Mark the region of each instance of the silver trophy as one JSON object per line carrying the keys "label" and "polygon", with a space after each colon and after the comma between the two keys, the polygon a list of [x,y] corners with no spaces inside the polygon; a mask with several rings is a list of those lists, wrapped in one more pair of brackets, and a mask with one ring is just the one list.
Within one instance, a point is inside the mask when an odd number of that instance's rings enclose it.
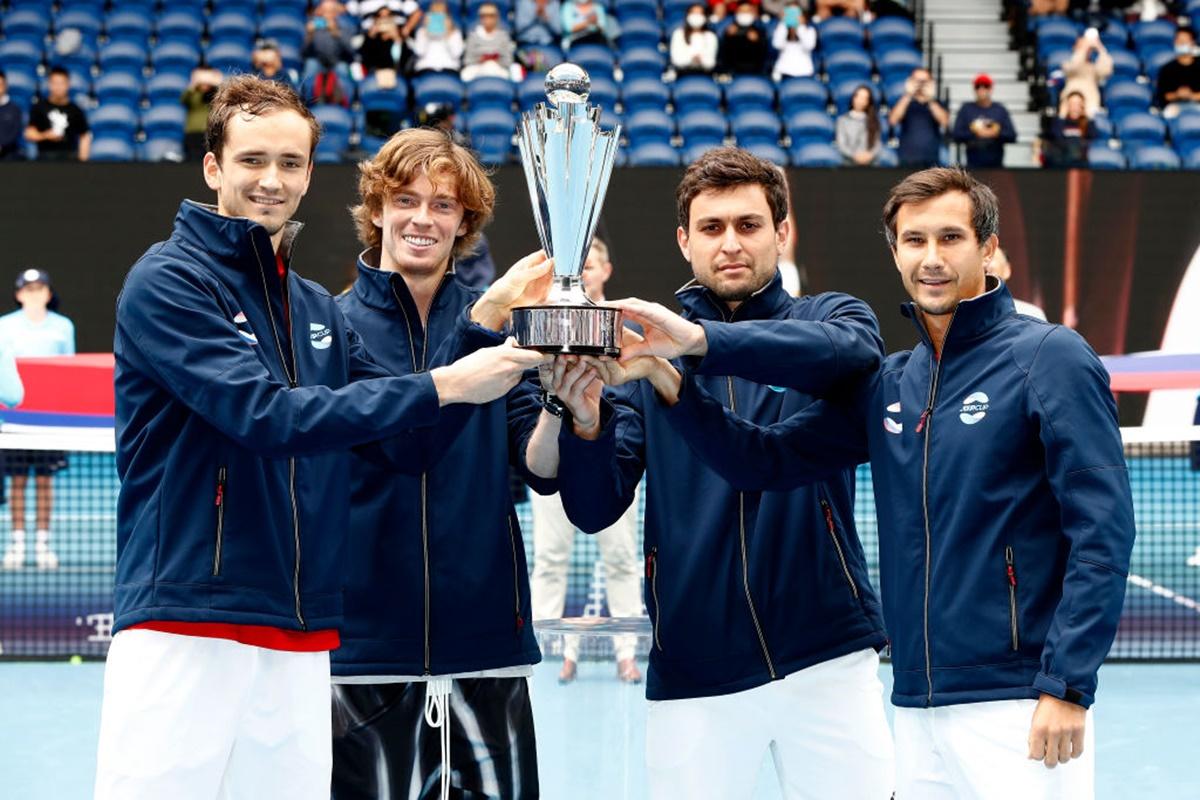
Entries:
{"label": "silver trophy", "polygon": [[533,110],[522,115],[518,132],[518,141],[540,241],[545,252],[554,258],[554,281],[545,305],[515,308],[512,315],[513,333],[518,345],[544,352],[616,356],[621,351],[621,310],[597,305],[586,296],[581,277],[616,156],[620,127],[604,132],[599,125],[601,108],[586,104],[591,83],[584,69],[566,62],[550,70],[544,81],[549,104],[537,104]]}

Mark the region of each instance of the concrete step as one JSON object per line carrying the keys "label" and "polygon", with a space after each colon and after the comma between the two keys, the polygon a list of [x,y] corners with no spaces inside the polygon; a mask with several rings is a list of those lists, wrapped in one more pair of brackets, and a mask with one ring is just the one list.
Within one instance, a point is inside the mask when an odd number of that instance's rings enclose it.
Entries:
{"label": "concrete step", "polygon": [[978,55],[983,54],[1002,54],[1011,52],[1008,47],[1006,42],[998,42],[994,40],[945,40],[939,37],[935,37],[934,44],[934,49],[937,53],[948,54]]}
{"label": "concrete step", "polygon": [[942,57],[942,66],[945,71],[958,70],[968,71],[973,69],[977,72],[982,71],[999,73],[1004,72],[1016,75],[1020,67],[1020,60],[1018,54],[1012,52],[996,53],[978,53],[974,54],[942,51],[939,47],[939,52]]}

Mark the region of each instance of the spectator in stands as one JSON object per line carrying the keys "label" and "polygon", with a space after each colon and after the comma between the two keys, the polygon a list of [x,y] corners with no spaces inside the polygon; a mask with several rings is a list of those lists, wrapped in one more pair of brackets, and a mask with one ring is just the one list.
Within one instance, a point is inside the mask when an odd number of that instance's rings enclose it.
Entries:
{"label": "spectator in stands", "polygon": [[784,6],[781,20],[774,30],[772,41],[773,48],[778,53],[773,72],[773,80],[778,81],[787,77],[808,77],[815,73],[812,55],[817,43],[817,32],[803,12],[798,2],[789,2]]}
{"label": "spectator in stands", "polygon": [[822,21],[832,16],[844,16],[856,18],[861,18],[866,9],[865,0],[815,0],[815,16],[817,20]]}
{"label": "spectator in stands", "polygon": [[576,44],[596,44],[608,46],[611,42],[608,34],[609,20],[604,6],[596,0],[567,0],[561,7],[561,16],[563,36],[562,46],[565,50]]}
{"label": "spectator in stands", "polygon": [[958,111],[953,130],[953,137],[955,141],[966,145],[967,165],[970,169],[999,167],[1003,165],[1004,145],[1016,141],[1016,133],[1009,114],[1004,105],[992,100],[993,80],[986,74],[980,74],[974,79],[975,101],[964,103]]}
{"label": "spectator in stands", "polygon": [[22,130],[24,126],[23,111],[8,95],[8,85],[6,73],[0,68],[0,161],[13,160],[19,160],[23,158],[22,145]]}
{"label": "spectator in stands", "polygon": [[281,83],[289,86],[293,85],[292,79],[285,70],[281,53],[277,44],[270,40],[260,43],[252,55],[252,67],[259,77]]}
{"label": "spectator in stands", "polygon": [[181,98],[181,103],[186,111],[184,127],[184,144],[185,158],[190,161],[198,161],[202,159],[206,151],[205,135],[210,105],[223,78],[221,72],[202,65],[192,71],[189,83]]}
{"label": "spectator in stands", "polygon": [[736,14],[737,8],[742,0],[708,0],[709,12],[709,21],[715,31],[722,32],[728,20]]}
{"label": "spectator in stands", "polygon": [[872,91],[866,84],[857,88],[852,96],[849,110],[837,119],[836,128],[836,145],[847,165],[867,166],[875,163],[882,148],[882,137],[881,126]]}
{"label": "spectator in stands", "polygon": [[899,159],[902,166],[919,168],[935,166],[939,163],[942,132],[949,122],[949,113],[935,98],[935,87],[930,71],[919,67],[912,72],[905,85],[905,93],[889,112],[889,124],[899,128]]}
{"label": "spectator in stands", "polygon": [[[1066,80],[1062,90],[1063,97],[1074,90],[1083,94],[1088,116],[1094,116],[1101,105],[1100,85],[1113,73],[1113,63],[1095,28],[1089,28],[1075,43],[1071,56],[1063,66],[1063,70]],[[1065,107],[1065,101],[1060,107],[1060,114]]]}
{"label": "spectator in stands", "polygon": [[464,47],[464,42],[461,32],[448,12],[447,4],[442,0],[435,0],[430,5],[412,40],[412,47],[415,57],[413,68],[415,73],[450,72],[457,74],[461,70]]}
{"label": "spectator in stands", "polygon": [[1174,42],[1176,58],[1162,66],[1157,79],[1156,94],[1156,101],[1162,109],[1164,117],[1170,119],[1176,117],[1186,108],[1191,107],[1196,108],[1200,102],[1200,64],[1197,60],[1196,34],[1190,27],[1179,27],[1175,33]]}
{"label": "spectator in stands", "polygon": [[88,161],[92,138],[86,114],[70,98],[70,74],[65,68],[55,67],[50,70],[48,81],[48,95],[35,103],[30,113],[29,124],[25,130],[25,139],[38,145],[38,160],[71,161]]}
{"label": "spectator in stands", "polygon": [[491,76],[510,79],[514,58],[515,45],[507,29],[501,25],[499,7],[492,3],[485,3],[478,8],[478,23],[467,36],[463,60],[462,79],[466,82],[482,76]]}
{"label": "spectator in stands", "polygon": [[733,74],[767,74],[770,51],[769,37],[759,18],[759,8],[748,0],[744,0],[738,6],[733,22],[728,24],[721,36],[718,60],[718,71]]}
{"label": "spectator in stands", "polygon": [[1068,94],[1064,100],[1064,111],[1063,116],[1051,119],[1042,149],[1042,157],[1044,165],[1052,167],[1086,167],[1088,163],[1088,150],[1090,142],[1097,137],[1097,132],[1086,109],[1085,98],[1081,92],[1073,91]]}
{"label": "spectator in stands", "polygon": [[320,64],[323,71],[331,71],[336,65],[349,62],[354,59],[355,51],[352,40],[357,31],[344,24],[340,18],[346,13],[345,6],[336,0],[321,0],[314,8],[306,25],[304,57],[316,59]]}
{"label": "spectator in stands", "polygon": [[[380,70],[392,70],[392,85],[395,86],[395,74],[403,69],[406,46],[406,41],[418,23],[422,12],[419,7],[415,7],[415,12],[402,19],[390,5],[379,8],[370,18],[359,50],[360,60],[366,75],[376,74]],[[399,3],[394,4],[399,9]]]}
{"label": "spectator in stands", "polygon": [[[76,352],[74,327],[70,320],[54,311],[58,304],[48,272],[30,267],[16,277],[14,297],[19,309],[0,317],[0,342],[15,358],[72,355]],[[6,453],[5,470],[11,479],[12,540],[2,566],[10,569],[23,567],[25,543],[27,478],[31,471],[35,477],[35,564],[40,569],[56,569],[59,565],[58,556],[50,546],[51,512],[53,501],[53,475],[67,465],[66,454],[60,451],[14,451]]]}
{"label": "spectator in stands", "polygon": [[677,74],[710,74],[716,66],[719,42],[716,34],[708,28],[708,18],[705,6],[701,3],[695,3],[688,8],[683,24],[672,33],[670,44],[670,54],[671,62]]}
{"label": "spectator in stands", "polygon": [[521,44],[543,46],[559,44],[562,38],[562,15],[559,0],[517,0],[515,11],[515,26],[518,40]]}

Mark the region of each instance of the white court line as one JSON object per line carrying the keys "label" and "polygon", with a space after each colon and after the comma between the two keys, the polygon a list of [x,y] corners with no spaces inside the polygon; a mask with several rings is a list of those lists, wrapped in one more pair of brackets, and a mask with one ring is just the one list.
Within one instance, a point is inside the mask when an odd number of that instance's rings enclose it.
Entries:
{"label": "white court line", "polygon": [[1129,583],[1169,600],[1188,609],[1200,614],[1200,603],[1193,599],[1177,593],[1140,575],[1130,574],[1127,579]]}

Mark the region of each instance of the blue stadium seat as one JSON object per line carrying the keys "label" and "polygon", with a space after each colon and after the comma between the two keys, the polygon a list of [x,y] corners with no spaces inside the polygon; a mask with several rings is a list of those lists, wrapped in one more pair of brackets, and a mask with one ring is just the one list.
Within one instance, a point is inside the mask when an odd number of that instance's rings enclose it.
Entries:
{"label": "blue stadium seat", "polygon": [[1088,150],[1088,166],[1093,169],[1102,170],[1120,170],[1126,168],[1126,159],[1120,151],[1101,145],[1092,145]]}
{"label": "blue stadium seat", "polygon": [[148,41],[153,29],[153,17],[144,9],[135,8],[116,10],[110,13],[105,22],[106,33],[110,40],[119,41],[128,41],[140,44],[144,47]]}
{"label": "blue stadium seat", "polygon": [[793,146],[790,153],[791,165],[798,167],[837,167],[842,165],[843,161],[841,155],[833,145],[819,142],[807,142],[798,147]]}
{"label": "blue stadium seat", "polygon": [[847,17],[830,17],[817,26],[819,46],[824,52],[831,52],[847,47],[863,49],[864,45],[864,29],[861,23],[854,19]]}
{"label": "blue stadium seat", "polygon": [[680,26],[690,6],[695,4],[695,0],[663,0],[662,5],[662,16],[664,21],[664,25],[669,35],[675,28]]}
{"label": "blue stadium seat", "polygon": [[680,152],[670,145],[660,142],[651,141],[629,146],[628,158],[630,165],[640,167],[677,167],[680,163]]}
{"label": "blue stadium seat", "polygon": [[905,80],[909,77],[913,70],[924,65],[924,60],[922,55],[914,49],[891,49],[876,56],[876,64],[882,80],[885,85],[897,80]]}
{"label": "blue stadium seat", "polygon": [[525,45],[520,49],[524,55],[523,62],[531,73],[543,73],[563,62],[565,58],[562,51],[557,45]]}
{"label": "blue stadium seat", "polygon": [[787,166],[789,162],[789,158],[787,152],[777,144],[770,142],[760,142],[744,145],[743,148],[755,156],[780,166]]}
{"label": "blue stadium seat", "polygon": [[34,72],[42,59],[41,48],[29,41],[21,39],[0,42],[0,68],[28,72]]}
{"label": "blue stadium seat", "polygon": [[1047,16],[1041,18],[1036,27],[1037,49],[1039,56],[1058,50],[1071,50],[1080,34],[1080,29],[1075,23],[1064,17]]}
{"label": "blue stadium seat", "polygon": [[1149,144],[1147,145],[1133,147],[1130,152],[1129,164],[1131,168],[1151,170],[1172,170],[1179,169],[1181,165],[1181,160],[1174,150],[1164,145],[1157,145]]}
{"label": "blue stadium seat", "polygon": [[632,146],[652,142],[669,144],[675,128],[675,120],[660,107],[659,109],[648,108],[626,115],[624,127]]}
{"label": "blue stadium seat", "polygon": [[123,41],[109,42],[101,48],[98,61],[101,73],[116,71],[123,71],[141,75],[146,65],[148,56],[145,44]]}
{"label": "blue stadium seat", "polygon": [[321,125],[322,138],[318,145],[315,160],[319,163],[331,163],[340,161],[344,152],[348,149],[354,122],[350,111],[340,106],[329,104],[320,104],[312,108],[313,114]]}
{"label": "blue stadium seat", "polygon": [[670,102],[670,93],[666,86],[659,80],[651,78],[637,78],[632,80],[626,79],[621,87],[623,104],[626,114],[634,113],[644,109],[664,110]]}
{"label": "blue stadium seat", "polygon": [[1038,59],[1046,73],[1051,73],[1056,71],[1060,71],[1071,56],[1072,50],[1063,48],[1057,48],[1053,50],[1045,53],[1039,53]]}
{"label": "blue stadium seat", "polygon": [[665,60],[656,48],[644,47],[639,47],[621,52],[620,65],[623,76],[623,81],[627,81],[644,78],[649,78],[661,83],[663,73],[666,67]]}
{"label": "blue stadium seat", "polygon": [[871,91],[877,108],[880,104],[880,94],[879,87],[869,81],[852,79],[836,83],[831,90],[838,113],[844,113],[848,110],[854,92],[861,86],[867,86]]}
{"label": "blue stadium seat", "polygon": [[182,140],[186,118],[186,110],[177,102],[175,103],[152,106],[142,115],[141,126],[148,138],[177,138]]}
{"label": "blue stadium seat", "polygon": [[1163,18],[1136,23],[1132,29],[1132,35],[1135,46],[1139,53],[1149,50],[1173,47],[1176,28],[1175,23]]}
{"label": "blue stadium seat", "polygon": [[182,94],[186,89],[189,83],[188,78],[178,73],[170,72],[164,72],[153,76],[146,83],[145,89],[146,97],[151,106],[170,103],[179,104]]}
{"label": "blue stadium seat", "polygon": [[135,160],[136,153],[132,137],[110,136],[102,136],[97,132],[90,149],[89,157],[91,161],[102,162],[122,162]]}
{"label": "blue stadium seat", "polygon": [[1125,146],[1155,145],[1164,144],[1166,137],[1166,126],[1160,118],[1144,112],[1129,112],[1116,123],[1119,138]]}
{"label": "blue stadium seat", "polygon": [[699,143],[722,144],[725,138],[728,122],[725,116],[712,108],[692,110],[678,117],[677,122],[680,133],[685,143],[689,147]]}
{"label": "blue stadium seat", "polygon": [[38,90],[37,76],[32,71],[18,70],[13,69],[7,72],[8,84],[8,92],[12,101],[27,112],[30,108]]}
{"label": "blue stadium seat", "polygon": [[520,111],[530,111],[537,103],[547,103],[544,81],[544,75],[535,73],[529,76],[517,86],[517,93],[518,107]]}
{"label": "blue stadium seat", "polygon": [[785,127],[794,147],[810,142],[817,142],[828,143],[833,141],[835,134],[835,121],[824,111],[812,110],[800,110],[787,117],[785,121]]}
{"label": "blue stadium seat", "polygon": [[618,85],[611,78],[599,77],[592,75],[589,99],[590,104],[599,106],[608,111],[615,111],[616,106],[619,95]]}
{"label": "blue stadium seat", "polygon": [[249,72],[251,65],[251,51],[247,45],[230,42],[224,42],[217,44],[210,45],[205,55],[208,65],[227,74],[239,72]]}
{"label": "blue stadium seat", "polygon": [[694,162],[698,159],[706,152],[717,147],[723,146],[723,142],[698,141],[688,144],[686,142],[681,152],[683,164],[687,165]]}
{"label": "blue stadium seat", "polygon": [[779,118],[773,111],[755,110],[751,109],[731,114],[731,127],[738,145],[742,147],[748,147],[753,144],[764,143],[777,144],[779,139],[781,126]]}
{"label": "blue stadium seat", "polygon": [[462,105],[463,84],[458,76],[446,73],[434,73],[418,76],[413,82],[413,91],[416,105],[420,108],[430,103],[448,104],[457,110]]}
{"label": "blue stadium seat", "polygon": [[1137,78],[1141,73],[1141,63],[1137,56],[1130,51],[1113,49],[1108,51],[1113,63],[1113,73],[1110,80],[1131,80]]}
{"label": "blue stadium seat", "polygon": [[486,108],[499,108],[510,112],[515,96],[515,86],[510,80],[494,77],[480,77],[466,84],[466,99],[469,106],[473,111]]}
{"label": "blue stadium seat", "polygon": [[606,46],[589,44],[572,47],[567,55],[567,60],[585,69],[594,82],[599,76],[611,80],[614,74],[615,62],[612,50]]}
{"label": "blue stadium seat", "polygon": [[627,51],[634,48],[645,47],[657,48],[664,37],[662,29],[656,19],[643,17],[635,17],[621,20],[620,33],[618,44],[622,51]]}
{"label": "blue stadium seat", "polygon": [[612,0],[611,8],[621,23],[623,29],[629,21],[635,19],[657,20],[659,3],[655,0]]}
{"label": "blue stadium seat", "polygon": [[824,58],[823,65],[831,84],[835,84],[848,80],[869,81],[872,73],[872,61],[865,51],[848,48],[828,53]]}
{"label": "blue stadium seat", "polygon": [[512,153],[512,138],[516,128],[517,117],[511,110],[494,107],[472,111],[467,117],[466,124],[473,148],[478,152],[482,160],[490,164],[500,164],[508,161]]}
{"label": "blue stadium seat", "polygon": [[1102,140],[1107,140],[1115,137],[1115,128],[1113,122],[1104,109],[1099,109],[1096,114],[1092,119],[1092,125],[1096,131],[1096,138]]}
{"label": "blue stadium seat", "polygon": [[913,22],[905,18],[896,16],[888,16],[876,19],[869,27],[869,37],[872,50],[876,52],[880,52],[896,47],[908,49],[915,49],[916,32]]}
{"label": "blue stadium seat", "polygon": [[89,125],[96,138],[109,137],[122,138],[132,140],[138,129],[139,121],[136,111],[128,106],[120,104],[103,105],[92,111],[89,117]]}
{"label": "blue stadium seat", "polygon": [[[232,13],[238,13],[249,16],[253,18],[257,14],[260,3],[259,0],[213,0],[213,14]],[[266,5],[270,5],[270,0],[267,1]]]}
{"label": "blue stadium seat", "polygon": [[256,29],[256,22],[252,15],[239,11],[231,10],[214,14],[208,21],[208,34],[213,41],[228,42],[241,42],[248,46],[253,42]]}
{"label": "blue stadium seat", "polygon": [[1116,18],[1108,18],[1100,32],[1101,43],[1111,52],[1116,51],[1128,51],[1130,44],[1130,37],[1129,30],[1125,24]]}
{"label": "blue stadium seat", "polygon": [[731,83],[725,86],[724,94],[727,107],[731,116],[746,110],[772,110],[775,105],[775,84],[765,77],[750,75],[740,75],[734,77]]}
{"label": "blue stadium seat", "polygon": [[408,85],[402,80],[398,80],[395,86],[389,89],[380,88],[374,76],[368,76],[359,86],[359,98],[364,111],[384,111],[402,117],[406,114],[408,102]]}
{"label": "blue stadium seat", "polygon": [[79,31],[88,42],[95,43],[103,27],[103,17],[96,9],[88,8],[76,8],[59,13],[54,19],[54,27],[57,32],[73,29]]}
{"label": "blue stadium seat", "polygon": [[823,111],[827,108],[829,100],[829,94],[827,86],[821,81],[813,77],[787,78],[779,85],[778,92],[779,107],[782,115],[786,116],[799,110],[819,110]]}
{"label": "blue stadium seat", "polygon": [[49,59],[47,63],[52,66],[60,66],[73,73],[85,73],[89,75],[89,82],[93,65],[97,62],[97,49],[91,44],[85,41],[77,48],[68,54],[58,54],[54,49],[49,49]]}
{"label": "blue stadium seat", "polygon": [[898,153],[894,149],[887,147],[881,147],[875,161],[875,166],[887,168],[895,168],[899,166],[899,160]]}
{"label": "blue stadium seat", "polygon": [[184,158],[184,150],[181,138],[162,137],[149,139],[140,147],[139,160],[150,162],[181,162]]}
{"label": "blue stadium seat", "polygon": [[23,8],[9,11],[3,18],[2,27],[6,38],[23,37],[40,40],[45,37],[50,27],[50,19],[49,9],[41,10]]}
{"label": "blue stadium seat", "polygon": [[1200,146],[1187,149],[1182,155],[1182,163],[1185,168],[1193,170],[1200,170]]}
{"label": "blue stadium seat", "polygon": [[681,115],[693,110],[714,110],[719,108],[722,97],[721,89],[711,77],[695,75],[681,77],[672,85],[672,94],[676,112]]}
{"label": "blue stadium seat", "polygon": [[166,73],[171,73],[188,77],[192,70],[200,63],[200,50],[196,45],[179,41],[168,41],[158,44],[151,53],[150,59],[154,72],[159,75]]}
{"label": "blue stadium seat", "polygon": [[611,110],[603,109],[600,118],[600,126],[601,130],[608,131],[614,130],[619,126],[623,128],[623,120],[622,116]]}
{"label": "blue stadium seat", "polygon": [[1189,151],[1194,146],[1200,143],[1200,111],[1186,111],[1168,123],[1172,142],[1181,152],[1185,149]]}
{"label": "blue stadium seat", "polygon": [[179,8],[174,8],[163,12],[156,22],[156,33],[161,48],[163,42],[183,42],[193,44],[198,44],[204,32],[204,18],[198,10],[190,10]]}
{"label": "blue stadium seat", "polygon": [[1119,121],[1127,114],[1133,112],[1148,112],[1153,98],[1153,92],[1148,85],[1126,80],[1116,80],[1115,78],[1107,83],[1104,88],[1104,104],[1111,118],[1115,121]]}
{"label": "blue stadium seat", "polygon": [[305,36],[305,23],[303,15],[290,11],[268,11],[262,21],[259,31],[264,38],[272,39],[279,43],[288,43],[298,47],[302,46]]}
{"label": "blue stadium seat", "polygon": [[94,89],[98,103],[102,106],[113,104],[121,104],[134,109],[139,105],[143,92],[143,83],[140,77],[132,73],[121,71],[103,72],[95,83]]}
{"label": "blue stadium seat", "polygon": [[1155,48],[1140,52],[1144,71],[1152,84],[1157,80],[1157,76],[1162,67],[1175,59],[1175,54],[1173,48]]}

